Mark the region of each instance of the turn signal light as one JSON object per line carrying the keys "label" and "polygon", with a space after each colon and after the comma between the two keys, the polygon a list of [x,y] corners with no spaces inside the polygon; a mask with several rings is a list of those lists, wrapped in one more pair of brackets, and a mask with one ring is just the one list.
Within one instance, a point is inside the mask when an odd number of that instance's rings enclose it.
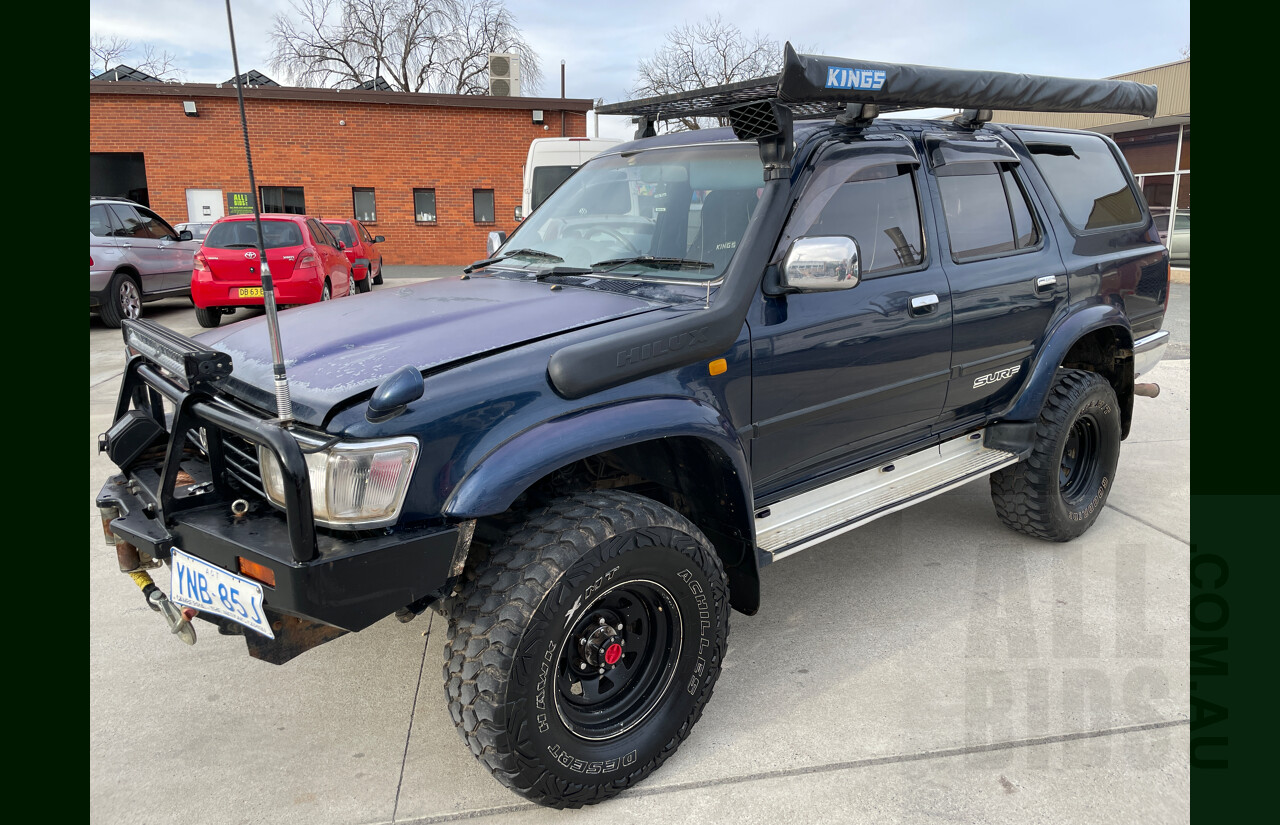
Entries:
{"label": "turn signal light", "polygon": [[247,577],[254,579],[270,587],[275,587],[275,575],[273,571],[265,566],[242,557],[237,557],[237,560],[240,572]]}
{"label": "turn signal light", "polygon": [[719,375],[727,371],[727,361],[723,358],[712,360],[709,364],[709,373],[713,376]]}

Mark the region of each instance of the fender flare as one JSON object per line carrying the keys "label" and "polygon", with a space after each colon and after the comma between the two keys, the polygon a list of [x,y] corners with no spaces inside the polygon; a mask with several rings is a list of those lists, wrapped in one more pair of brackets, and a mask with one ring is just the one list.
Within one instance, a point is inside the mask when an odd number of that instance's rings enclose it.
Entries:
{"label": "fender flare", "polygon": [[1053,383],[1057,369],[1076,342],[1089,333],[1108,327],[1120,327],[1131,346],[1132,332],[1130,323],[1120,307],[1105,303],[1095,303],[1070,314],[1048,332],[1031,369],[1031,374],[1013,405],[1000,419],[1011,421],[1033,421],[1037,419]]}
{"label": "fender flare", "polygon": [[716,543],[729,575],[732,605],[741,612],[753,614],[759,606],[758,560],[754,547],[754,514],[748,457],[733,425],[714,407],[696,399],[670,396],[615,402],[578,411],[534,425],[499,445],[474,464],[452,491],[444,505],[442,514],[452,519],[467,520],[500,514],[509,509],[517,497],[541,478],[576,461],[605,452],[669,438],[694,438],[710,448],[724,487],[724,495],[733,499],[726,509],[737,517],[725,520],[736,539],[727,546]]}

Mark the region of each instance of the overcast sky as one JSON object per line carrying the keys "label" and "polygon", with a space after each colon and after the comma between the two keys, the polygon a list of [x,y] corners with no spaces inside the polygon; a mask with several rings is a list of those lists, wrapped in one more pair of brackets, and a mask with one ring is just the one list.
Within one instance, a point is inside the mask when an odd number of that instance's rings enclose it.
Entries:
{"label": "overcast sky", "polygon": [[[1073,0],[1067,3],[1014,2],[1010,0],[896,0],[860,3],[830,0],[784,3],[669,0],[508,0],[507,4],[544,66],[543,96],[559,96],[559,61],[566,61],[566,96],[616,101],[629,99],[638,60],[654,55],[671,28],[718,12],[748,34],[758,31],[780,42],[789,40],[812,53],[882,61],[1078,77],[1103,77],[1176,61],[1190,44],[1189,0]],[[224,82],[233,76],[224,0],[190,0],[181,3],[150,0],[90,0],[90,34],[119,35],[175,54],[188,82]],[[274,14],[290,11],[289,0],[232,0],[241,70],[257,69],[271,76],[269,32]],[[629,138],[633,127],[624,118],[600,118],[600,134]]]}

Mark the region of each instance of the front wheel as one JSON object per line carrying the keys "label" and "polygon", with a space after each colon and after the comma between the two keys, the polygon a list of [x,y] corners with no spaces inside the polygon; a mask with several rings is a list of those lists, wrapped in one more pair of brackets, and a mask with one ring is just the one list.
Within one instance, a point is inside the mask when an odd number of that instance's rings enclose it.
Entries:
{"label": "front wheel", "polygon": [[1112,488],[1119,457],[1121,426],[1119,406],[1113,388],[1103,376],[1088,371],[1060,369],[1042,409],[1037,426],[1033,451],[1025,460],[990,475],[992,497],[999,517],[1009,528],[1044,540],[1067,541],[1084,533],[1098,517]]}
{"label": "front wheel", "polygon": [[372,279],[372,285],[378,286],[383,284],[383,279],[380,267],[378,273],[375,275],[369,275]]}
{"label": "front wheel", "polygon": [[728,589],[721,561],[703,534],[682,515],[650,499],[619,491],[601,491],[564,497],[539,510],[508,534],[452,605],[444,669],[445,687],[451,716],[467,744],[500,782],[531,801],[554,808],[579,807],[612,797],[657,769],[688,735],[710,697],[724,657],[728,632]]}

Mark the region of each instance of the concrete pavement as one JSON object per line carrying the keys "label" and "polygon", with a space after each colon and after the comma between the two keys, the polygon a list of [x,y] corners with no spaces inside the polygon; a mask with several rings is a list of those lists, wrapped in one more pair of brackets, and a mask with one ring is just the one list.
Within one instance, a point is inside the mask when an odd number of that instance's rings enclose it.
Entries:
{"label": "concrete pavement", "polygon": [[[108,426],[122,358],[118,334],[94,321],[90,333],[90,816],[94,823],[303,823],[307,825],[445,822],[464,818],[503,823],[576,822],[605,815],[620,823],[809,821],[814,822],[1175,822],[1189,819],[1186,575],[1190,532],[1190,359],[1164,361],[1147,377],[1164,388],[1159,399],[1140,399],[1108,506],[1088,535],[1068,544],[1046,544],[1007,531],[994,516],[985,481],[976,482],[772,565],[762,573],[762,609],[756,617],[732,616],[729,652],[714,697],[690,738],[656,774],[618,799],[575,813],[530,806],[498,785],[471,755],[448,718],[441,685],[443,626],[430,612],[406,626],[389,619],[276,667],[247,658],[240,638],[222,637],[202,625],[196,647],[182,646],[147,606],[104,545],[92,497],[112,467],[93,453],[93,439]],[[188,334],[199,330],[185,301],[147,305],[147,315]]]}

